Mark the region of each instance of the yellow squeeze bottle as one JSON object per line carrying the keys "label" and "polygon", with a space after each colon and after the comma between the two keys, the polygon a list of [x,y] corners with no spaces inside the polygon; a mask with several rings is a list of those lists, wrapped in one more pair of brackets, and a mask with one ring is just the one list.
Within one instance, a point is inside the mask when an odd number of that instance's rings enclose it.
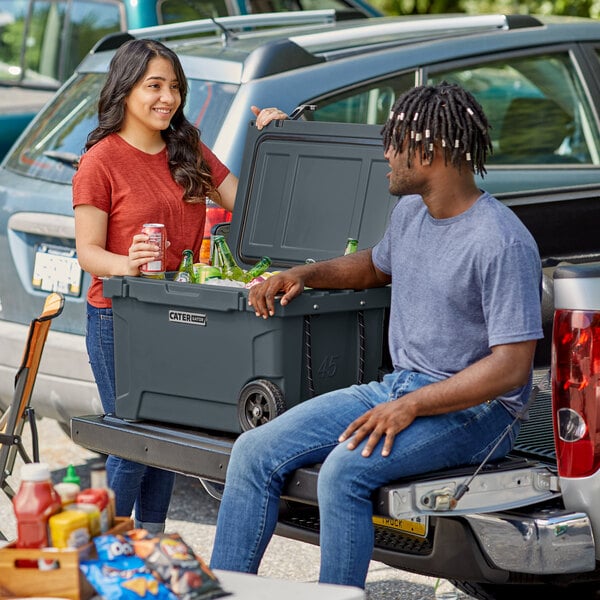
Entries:
{"label": "yellow squeeze bottle", "polygon": [[76,548],[86,545],[90,540],[90,533],[88,527],[88,516],[84,511],[68,508],[50,517],[48,522],[52,544],[54,548]]}

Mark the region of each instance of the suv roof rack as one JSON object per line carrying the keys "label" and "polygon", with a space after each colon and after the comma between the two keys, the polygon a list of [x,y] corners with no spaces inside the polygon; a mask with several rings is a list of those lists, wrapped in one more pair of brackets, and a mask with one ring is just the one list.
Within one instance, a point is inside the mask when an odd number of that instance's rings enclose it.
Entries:
{"label": "suv roof rack", "polygon": [[245,29],[271,26],[275,27],[291,25],[320,24],[326,24],[333,23],[337,17],[334,9],[314,10],[264,13],[223,17],[182,22],[128,30],[129,34],[137,38],[147,37],[152,38],[164,38],[173,36],[188,35],[207,32],[219,33],[236,29]]}
{"label": "suv roof rack", "polygon": [[[409,18],[399,21],[377,23],[358,28],[351,28],[293,36],[289,39],[305,49],[321,45],[336,47],[338,44],[378,37],[402,34],[416,34],[439,32],[451,34],[469,32],[504,30],[527,27],[538,27],[544,25],[539,20],[528,15],[510,15],[494,14],[496,15],[463,16],[416,19]],[[514,19],[515,16],[524,18]]]}
{"label": "suv roof rack", "polygon": [[[374,19],[374,24],[317,32],[291,36],[285,41],[296,46],[296,52],[301,49],[308,53],[325,47],[335,49],[353,42],[368,40],[372,43],[380,42],[384,38],[403,34],[416,37],[425,34],[437,33],[451,35],[544,26],[542,22],[529,15],[512,15],[494,14],[470,16],[463,15],[417,18],[407,17],[397,21],[390,18]],[[293,25],[330,24],[336,21],[335,9],[279,12],[212,18],[140,28],[108,35],[97,43],[90,53],[117,48],[127,40],[144,37],[157,39],[205,33],[221,33],[225,43],[233,36],[232,30],[246,30],[264,27],[279,27]],[[316,57],[304,63],[309,58],[307,54],[297,65],[309,64],[315,61]],[[281,65],[275,69],[272,65],[265,70],[270,73],[281,71]],[[285,44],[280,44],[278,50],[283,51]]]}

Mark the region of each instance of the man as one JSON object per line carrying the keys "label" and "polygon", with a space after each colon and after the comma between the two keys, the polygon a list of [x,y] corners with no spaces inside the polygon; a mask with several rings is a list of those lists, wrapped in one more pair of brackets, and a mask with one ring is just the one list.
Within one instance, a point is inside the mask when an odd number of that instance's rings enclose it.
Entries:
{"label": "man", "polygon": [[542,337],[540,301],[541,264],[537,247],[531,235],[510,209],[477,187],[473,173],[485,174],[485,160],[491,148],[487,120],[478,102],[459,85],[443,84],[413,88],[398,99],[382,131],[385,156],[390,165],[389,192],[400,197],[383,238],[374,248],[327,261],[299,266],[275,275],[250,290],[249,301],[260,318],[272,317],[276,294],[285,306],[307,286],[317,288],[361,289],[392,284],[389,343],[394,370],[380,381],[330,392],[295,406],[271,422],[241,435],[234,444],[218,519],[211,567],[255,573],[276,525],[281,491],[288,475],[301,466],[323,462],[318,479],[321,561],[320,582],[364,586],[373,547],[372,491],[398,478],[460,465],[478,463],[491,452],[491,459],[505,455],[512,448],[531,388],[532,366],[536,340]]}

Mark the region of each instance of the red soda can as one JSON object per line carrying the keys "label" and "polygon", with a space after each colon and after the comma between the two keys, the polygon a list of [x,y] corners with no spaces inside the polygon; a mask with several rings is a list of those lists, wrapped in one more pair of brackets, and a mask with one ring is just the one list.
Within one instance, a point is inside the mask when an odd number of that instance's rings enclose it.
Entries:
{"label": "red soda can", "polygon": [[165,279],[166,258],[165,254],[166,248],[166,230],[164,224],[154,223],[147,223],[142,226],[142,232],[149,236],[149,242],[158,245],[160,249],[160,253],[158,258],[141,266],[140,271],[142,276],[159,279]]}

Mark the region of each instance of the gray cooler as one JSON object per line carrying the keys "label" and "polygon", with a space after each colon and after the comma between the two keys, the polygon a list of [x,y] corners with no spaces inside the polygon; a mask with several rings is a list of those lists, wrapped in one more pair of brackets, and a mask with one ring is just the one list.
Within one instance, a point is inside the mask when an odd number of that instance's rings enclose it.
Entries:
{"label": "gray cooler", "polygon": [[[157,421],[234,433],[260,425],[294,405],[323,392],[378,378],[389,366],[386,329],[390,295],[389,287],[365,290],[307,290],[284,308],[277,303],[274,318],[257,318],[247,303],[248,290],[207,284],[191,284],[131,277],[114,277],[104,281],[104,294],[113,301],[116,379],[116,415],[123,419]],[[282,270],[309,259],[322,260],[342,255],[348,237],[359,239],[359,249],[374,245],[381,238],[396,199],[389,194],[379,126],[287,121],[273,124],[259,132],[253,125],[249,129],[235,209],[229,229],[228,242],[240,266],[248,268],[265,255],[272,259],[271,270]]]}

